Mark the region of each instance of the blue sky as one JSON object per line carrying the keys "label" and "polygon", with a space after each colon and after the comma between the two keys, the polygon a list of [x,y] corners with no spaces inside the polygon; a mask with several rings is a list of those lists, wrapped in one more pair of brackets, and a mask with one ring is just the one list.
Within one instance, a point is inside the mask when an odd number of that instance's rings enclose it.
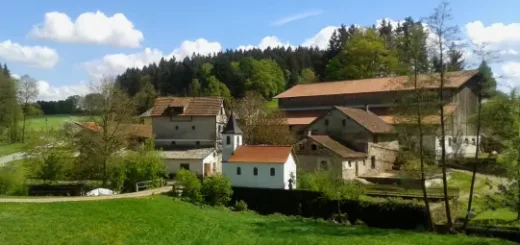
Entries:
{"label": "blue sky", "polygon": [[[346,24],[373,25],[380,19],[402,20],[409,15],[417,19],[430,14],[439,1],[396,0],[392,1],[377,0],[367,1],[305,1],[301,0],[231,1],[97,1],[31,1],[20,0],[4,3],[0,23],[0,62],[6,62],[14,74],[28,74],[40,81],[40,99],[62,99],[71,94],[87,92],[89,81],[97,80],[100,76],[118,74],[127,67],[138,66],[173,56],[181,58],[194,52],[206,53],[227,49],[289,45],[311,45],[323,47],[335,26]],[[517,13],[520,8],[520,0],[492,0],[453,0],[452,5],[454,18],[453,23],[461,26],[461,37],[467,41],[491,43],[491,47],[503,53],[501,63],[493,64],[494,72],[502,76],[501,81],[508,86],[520,85],[520,20]]]}

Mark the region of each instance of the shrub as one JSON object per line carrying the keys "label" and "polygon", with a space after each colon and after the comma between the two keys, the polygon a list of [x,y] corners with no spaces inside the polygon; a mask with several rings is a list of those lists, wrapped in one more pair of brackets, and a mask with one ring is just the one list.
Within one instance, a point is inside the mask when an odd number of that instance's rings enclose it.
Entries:
{"label": "shrub", "polygon": [[184,188],[182,194],[182,196],[189,199],[190,201],[195,202],[200,202],[203,200],[201,192],[201,183],[200,181],[194,173],[188,170],[182,169],[180,169],[176,175],[176,180],[175,178],[176,184],[174,185],[182,185]]}
{"label": "shrub", "polygon": [[248,206],[246,202],[242,200],[238,201],[236,201],[234,206],[234,210],[237,211],[241,212],[242,211],[246,211],[248,210]]}
{"label": "shrub", "polygon": [[230,178],[225,176],[218,174],[207,178],[203,180],[202,190],[202,194],[207,204],[220,206],[221,205],[226,205],[231,199],[232,191]]}
{"label": "shrub", "polygon": [[142,151],[137,153],[131,153],[126,156],[124,161],[125,165],[125,178],[123,186],[123,191],[130,192],[135,190],[135,186],[137,182],[146,181],[153,181],[151,187],[158,187],[161,183],[160,179],[165,176],[165,166],[162,159],[160,157],[155,151]]}
{"label": "shrub", "polygon": [[0,195],[19,195],[17,196],[27,195],[27,187],[25,183],[25,170],[21,164],[17,164],[17,162],[12,162],[0,167]]}

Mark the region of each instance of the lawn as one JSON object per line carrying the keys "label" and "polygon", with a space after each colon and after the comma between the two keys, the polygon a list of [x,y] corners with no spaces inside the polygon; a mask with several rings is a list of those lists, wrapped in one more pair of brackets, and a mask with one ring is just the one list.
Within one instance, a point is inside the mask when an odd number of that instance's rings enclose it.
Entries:
{"label": "lawn", "polygon": [[471,237],[459,235],[442,235],[409,231],[376,229],[360,226],[344,226],[331,223],[278,215],[262,216],[251,212],[241,213],[228,211],[222,208],[200,207],[164,196],[157,196],[148,198],[66,203],[38,204],[0,204],[0,244],[358,244],[387,244],[513,244],[502,240]]}
{"label": "lawn", "polygon": [[40,116],[32,117],[28,118],[26,124],[28,130],[40,130],[45,128],[46,127],[53,128],[57,128],[62,127],[64,122],[68,120],[78,120],[82,118],[82,116],[66,115],[42,115],[44,116]]}
{"label": "lawn", "polygon": [[13,144],[0,144],[0,157],[6,155],[8,155],[19,152],[23,150],[24,144],[20,143],[15,143]]}
{"label": "lawn", "polygon": [[278,109],[278,99],[272,99],[272,100],[267,102],[266,104],[267,108],[271,110]]}
{"label": "lawn", "polygon": [[[27,118],[26,123],[26,132],[27,132],[26,136],[30,136],[30,131],[37,131],[47,128],[45,127],[51,128],[58,129],[63,126],[64,122],[68,120],[80,120],[83,116],[63,115],[45,115],[32,117]],[[0,144],[0,157],[3,156],[15,153],[22,151],[25,145],[20,143],[13,144]]]}

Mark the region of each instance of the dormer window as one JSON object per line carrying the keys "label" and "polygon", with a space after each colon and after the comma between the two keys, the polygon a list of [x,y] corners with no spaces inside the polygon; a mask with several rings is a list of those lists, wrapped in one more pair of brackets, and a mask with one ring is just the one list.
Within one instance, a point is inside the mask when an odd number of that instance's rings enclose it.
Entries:
{"label": "dormer window", "polygon": [[327,119],[325,119],[325,126],[328,126],[329,124],[329,120]]}
{"label": "dormer window", "polygon": [[168,109],[170,116],[174,116],[176,115],[183,114],[184,110],[184,107],[182,106],[171,106],[173,107],[169,107]]}

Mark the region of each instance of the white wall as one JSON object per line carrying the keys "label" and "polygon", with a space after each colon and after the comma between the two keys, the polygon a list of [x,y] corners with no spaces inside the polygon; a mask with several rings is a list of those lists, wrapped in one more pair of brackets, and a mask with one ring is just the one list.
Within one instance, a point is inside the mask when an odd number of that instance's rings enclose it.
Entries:
{"label": "white wall", "polygon": [[284,189],[290,189],[289,186],[289,180],[291,179],[291,175],[293,175],[295,180],[292,184],[292,188],[295,189],[297,188],[297,181],[298,183],[297,174],[297,169],[296,164],[294,158],[292,154],[290,154],[289,158],[283,166],[284,170]]}
{"label": "white wall", "polygon": [[211,165],[211,170],[215,169],[216,172],[222,172],[220,165],[218,161],[218,154],[210,153],[206,158],[202,159],[163,159],[167,169],[167,173],[170,174],[177,173],[180,168],[180,164],[189,164],[190,169],[189,170],[199,175],[204,176],[204,164],[207,163]]}
{"label": "white wall", "polygon": [[[455,137],[450,135],[446,135],[445,140],[446,154],[448,158],[457,157],[469,157],[474,155],[476,151],[476,144],[477,136],[459,136]],[[429,149],[435,149],[436,157],[438,160],[441,156],[441,141],[440,137],[432,136],[425,136],[425,146]]]}
{"label": "white wall", "polygon": [[[222,146],[223,150],[222,155],[222,159],[223,161],[227,161],[238,146],[242,145],[242,140],[243,140],[241,135],[231,134],[223,134],[222,141]],[[230,138],[230,144],[227,144],[227,139],[228,135]]]}
{"label": "white wall", "polygon": [[[291,155],[285,164],[250,163],[223,163],[223,174],[231,179],[232,186],[242,187],[265,188],[285,189],[289,189],[289,181],[291,172],[296,178],[296,165],[294,159]],[[270,169],[275,168],[275,176],[270,176]],[[237,167],[241,167],[241,174],[237,176]],[[258,170],[258,175],[254,176],[254,170],[255,166]],[[296,184],[293,184],[294,189]]]}

